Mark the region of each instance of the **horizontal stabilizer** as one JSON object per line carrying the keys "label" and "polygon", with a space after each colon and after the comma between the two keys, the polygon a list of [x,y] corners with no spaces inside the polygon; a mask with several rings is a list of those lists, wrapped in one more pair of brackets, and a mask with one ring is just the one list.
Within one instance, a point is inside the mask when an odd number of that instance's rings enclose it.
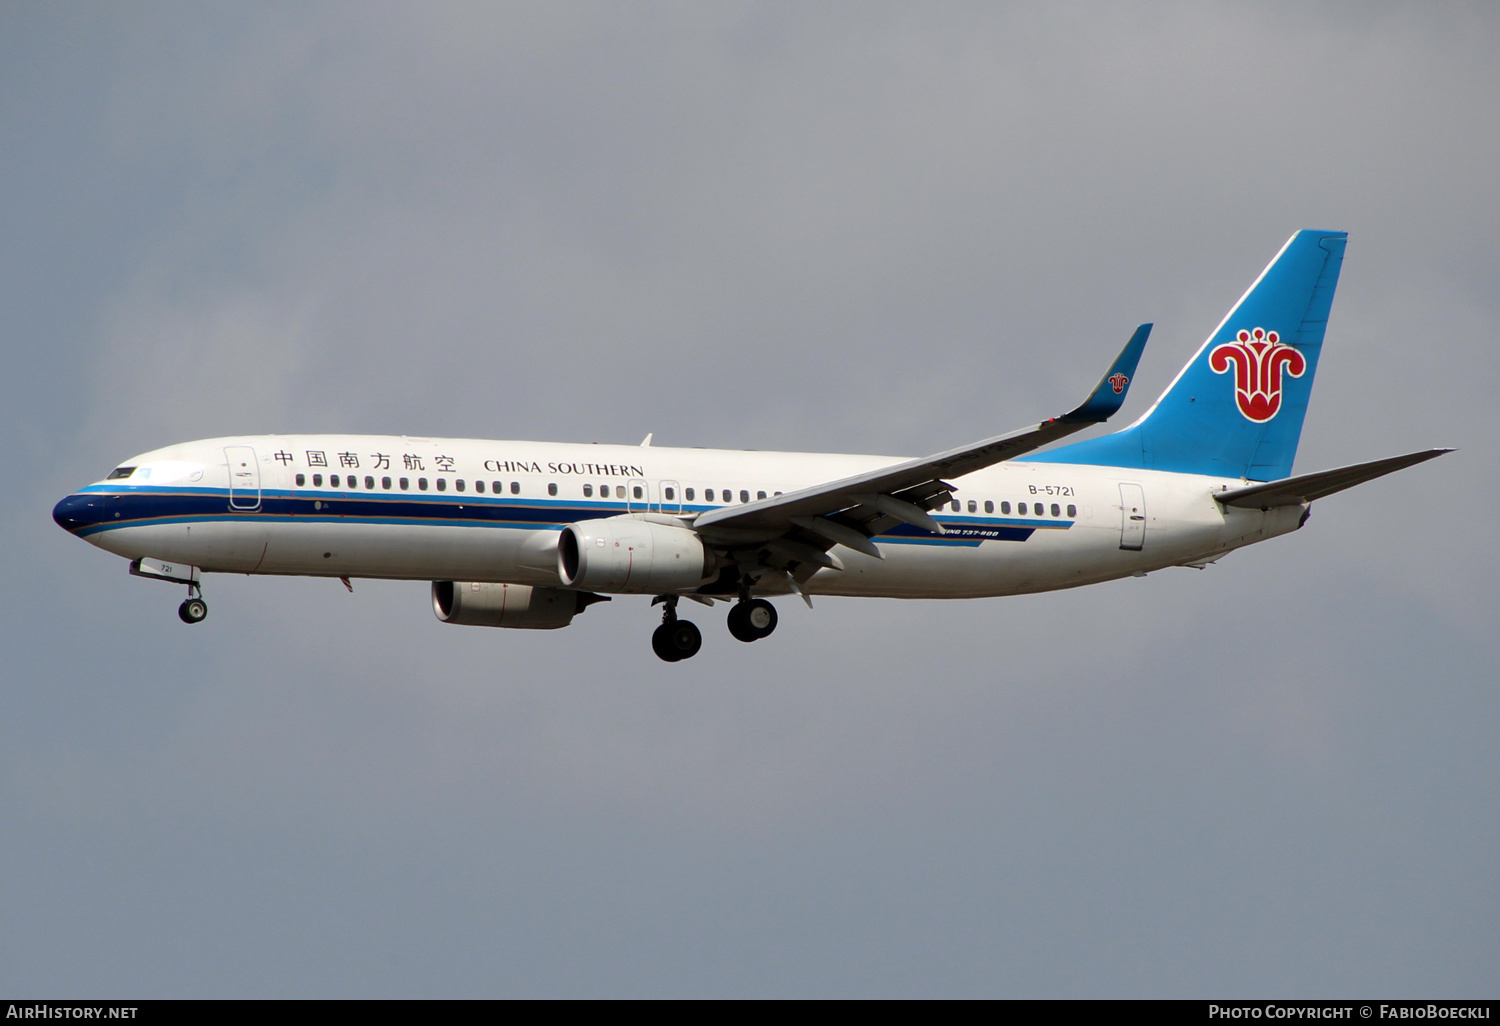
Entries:
{"label": "horizontal stabilizer", "polygon": [[1400,456],[1229,490],[1215,494],[1214,498],[1223,505],[1241,508],[1262,509],[1303,504],[1453,451],[1449,449],[1433,449]]}

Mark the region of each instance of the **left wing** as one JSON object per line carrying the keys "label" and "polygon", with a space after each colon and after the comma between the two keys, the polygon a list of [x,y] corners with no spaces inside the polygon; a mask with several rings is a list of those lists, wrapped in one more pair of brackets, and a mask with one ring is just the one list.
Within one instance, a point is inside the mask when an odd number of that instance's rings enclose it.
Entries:
{"label": "left wing", "polygon": [[943,478],[962,476],[1024,454],[1111,417],[1123,403],[1152,326],[1140,325],[1087,399],[1071,411],[1037,425],[927,457],[743,505],[712,510],[697,516],[692,526],[712,544],[730,549],[737,560],[791,571],[795,580],[804,580],[820,567],[842,568],[841,562],[826,551],[837,542],[879,558],[880,552],[868,538],[903,522],[941,534],[946,532],[927,512],[950,500],[954,487]]}

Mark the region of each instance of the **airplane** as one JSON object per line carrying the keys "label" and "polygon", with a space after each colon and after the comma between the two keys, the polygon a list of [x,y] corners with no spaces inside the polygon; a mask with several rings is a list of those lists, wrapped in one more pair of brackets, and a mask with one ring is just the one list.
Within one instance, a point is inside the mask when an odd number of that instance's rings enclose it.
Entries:
{"label": "airplane", "polygon": [[1348,235],[1342,231],[1301,230],[1292,236],[1150,408],[1128,428],[1043,451],[1043,447],[1112,417],[1123,405],[1152,326],[1141,324],[1082,404],[1042,423],[922,458],[656,447],[648,436],[640,446],[347,435],[263,435],[191,441],[138,455],[55,505],[55,523],[102,549],[127,558],[131,574],[187,586],[180,620],[198,624],[207,614],[201,575],[231,573],[329,577],[430,581],[434,613],[443,623],[529,629],[563,628],[591,605],[618,596],[649,596],[664,609],[651,646],[668,663],[690,658],[702,648],[701,630],[677,614],[680,600],[729,603],[728,632],[743,643],[764,639],[778,627],[773,597],[856,596],[947,599],[1013,595],[1081,586],[1179,566],[1202,568],[1233,550],[1301,529],[1315,500],[1453,450],[1433,449],[1315,473],[1291,473]]}

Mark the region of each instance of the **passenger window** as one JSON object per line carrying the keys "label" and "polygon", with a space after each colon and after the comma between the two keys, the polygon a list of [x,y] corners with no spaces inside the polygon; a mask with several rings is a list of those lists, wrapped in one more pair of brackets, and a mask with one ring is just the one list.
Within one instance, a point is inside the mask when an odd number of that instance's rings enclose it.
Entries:
{"label": "passenger window", "polygon": [[975,500],[968,500],[967,505],[967,510],[969,513],[973,513],[977,512],[977,504]]}
{"label": "passenger window", "polygon": [[475,492],[482,494],[485,492],[485,482],[482,480],[476,480],[475,485]]}
{"label": "passenger window", "polygon": [[644,498],[642,486],[632,486],[633,497],[638,500]]}
{"label": "passenger window", "polygon": [[323,483],[323,476],[320,474],[314,474],[312,479],[314,487],[322,487]]}
{"label": "passenger window", "polygon": [[492,493],[498,495],[503,493],[503,482],[497,481],[491,481],[491,487]]}
{"label": "passenger window", "polygon": [[675,490],[670,487],[664,488],[664,498],[668,501],[675,501]]}
{"label": "passenger window", "polygon": [[951,503],[951,512],[961,512],[961,501],[954,499]]}
{"label": "passenger window", "polygon": [[743,503],[749,502],[749,494],[748,490],[742,489],[740,492],[740,501]]}
{"label": "passenger window", "polygon": [[382,488],[385,490],[390,490],[392,486],[392,479],[389,477],[382,477]]}
{"label": "passenger window", "polygon": [[555,483],[549,483],[547,490],[549,496],[557,496],[558,492],[558,485]]}
{"label": "passenger window", "polygon": [[593,496],[593,484],[583,484],[583,494],[585,498],[589,498]]}
{"label": "passenger window", "polygon": [[367,489],[374,489],[375,485],[373,476],[367,475],[364,480],[364,487]]}
{"label": "passenger window", "polygon": [[695,500],[695,489],[691,487],[685,488],[685,499],[690,502]]}
{"label": "passenger window", "polygon": [[437,491],[442,492],[447,491],[447,480],[440,477],[435,482]]}
{"label": "passenger window", "polygon": [[767,493],[762,490],[757,492],[757,500],[763,500],[767,498]]}
{"label": "passenger window", "polygon": [[513,481],[510,485],[511,494],[516,495],[520,494],[521,488],[519,482]]}
{"label": "passenger window", "polygon": [[306,481],[304,473],[297,473],[295,476],[295,484],[300,487],[305,485]]}
{"label": "passenger window", "polygon": [[985,513],[990,514],[994,513],[994,502],[991,500],[985,500],[984,505],[984,509]]}
{"label": "passenger window", "polygon": [[417,483],[419,491],[424,491],[428,490],[428,480],[425,478],[419,478]]}
{"label": "passenger window", "polygon": [[710,488],[705,489],[705,501],[711,502],[714,501],[714,489]]}
{"label": "passenger window", "polygon": [[1076,506],[1070,503],[1066,508],[1068,518],[1076,518],[1077,515]]}
{"label": "passenger window", "polygon": [[1052,516],[1057,517],[1061,515],[1061,511],[1058,504],[1051,504],[1050,511]]}
{"label": "passenger window", "polygon": [[340,480],[339,475],[331,475],[329,480],[330,482],[330,487],[336,488],[339,487]]}
{"label": "passenger window", "polygon": [[1007,501],[1002,501],[1000,507],[1002,514],[1007,515],[1011,514],[1011,504]]}
{"label": "passenger window", "polygon": [[455,479],[454,486],[457,491],[461,492],[465,492],[465,481],[462,479]]}
{"label": "passenger window", "polygon": [[402,477],[398,482],[400,490],[405,491],[409,490],[410,482],[408,478]]}
{"label": "passenger window", "polygon": [[1027,503],[1023,502],[1018,503],[1018,511],[1019,515],[1023,516],[1027,515]]}

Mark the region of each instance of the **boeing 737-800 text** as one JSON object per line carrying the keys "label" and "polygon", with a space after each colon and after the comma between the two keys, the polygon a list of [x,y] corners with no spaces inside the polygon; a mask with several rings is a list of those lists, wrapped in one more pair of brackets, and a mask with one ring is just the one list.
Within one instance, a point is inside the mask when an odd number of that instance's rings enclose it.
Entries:
{"label": "boeing 737-800 text", "polygon": [[180,618],[194,624],[206,616],[200,577],[207,572],[429,580],[435,613],[444,623],[546,629],[563,627],[590,605],[614,595],[649,595],[665,607],[652,646],[668,662],[696,655],[702,634],[678,613],[679,599],[730,602],[728,630],[742,642],[765,638],[778,624],[769,595],[952,598],[1010,595],[1095,583],[1172,566],[1203,566],[1234,549],[1301,528],[1315,499],[1447,452],[1440,448],[1314,474],[1290,476],[1346,244],[1345,233],[1306,230],[1292,237],[1149,410],[1127,429],[1046,451],[1042,447],[1110,417],[1123,405],[1151,326],[1142,324],[1081,406],[1041,424],[913,461],[869,456],[378,436],[280,435],[221,438],[175,445],[137,456],[56,505],[53,518],[65,529],[130,561],[131,573],[187,585]]}

